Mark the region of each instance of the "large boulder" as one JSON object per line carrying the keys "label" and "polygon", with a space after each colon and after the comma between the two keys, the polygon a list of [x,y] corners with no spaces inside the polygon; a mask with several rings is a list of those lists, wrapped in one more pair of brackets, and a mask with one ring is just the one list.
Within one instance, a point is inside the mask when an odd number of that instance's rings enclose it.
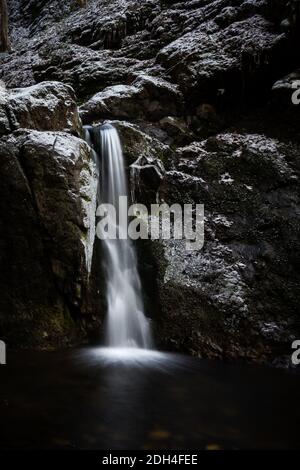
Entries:
{"label": "large boulder", "polygon": [[125,159],[128,166],[133,164],[141,157],[153,159],[158,159],[165,163],[171,158],[172,153],[168,145],[166,145],[153,135],[146,131],[137,124],[125,121],[111,120],[110,123],[118,130],[122,144]]}
{"label": "large boulder", "polygon": [[1,177],[3,181],[0,192],[1,208],[0,212],[1,222],[1,277],[0,324],[1,336],[12,346],[42,347],[66,344],[85,336],[74,322],[80,311],[80,307],[85,301],[84,296],[88,285],[91,268],[95,230],[95,218],[97,183],[97,176],[90,149],[85,142],[73,136],[60,132],[17,131],[1,142]]}
{"label": "large boulder", "polygon": [[202,250],[188,251],[184,240],[173,240],[153,243],[154,263],[158,272],[158,288],[161,310],[158,329],[162,342],[197,355],[221,357],[239,357],[270,362],[281,357],[289,358],[292,341],[299,336],[298,306],[300,299],[299,281],[300,249],[299,241],[300,213],[298,146],[284,143],[261,135],[247,134],[223,134],[178,150],[173,169],[167,172],[160,195],[169,203],[205,203],[205,243]]}
{"label": "large boulder", "polygon": [[84,123],[88,123],[102,119],[134,119],[145,118],[151,120],[156,120],[166,115],[175,115],[182,110],[182,97],[176,86],[158,77],[144,76],[140,76],[130,85],[116,85],[107,88],[93,96],[88,102],[81,106],[80,110],[82,119]]}
{"label": "large boulder", "polygon": [[20,128],[35,129],[45,131],[49,130],[56,131],[69,131],[77,135],[81,133],[81,125],[78,113],[75,94],[71,87],[58,82],[45,82],[26,88],[22,88],[7,90],[2,86],[0,88],[0,134],[8,133]]}
{"label": "large boulder", "polygon": [[69,302],[76,305],[81,298],[83,284],[87,282],[91,269],[95,231],[96,195],[97,195],[98,177],[95,164],[91,155],[91,150],[85,142],[77,138],[64,133],[34,131],[29,133],[23,133],[12,136],[8,142],[13,142],[20,152],[19,158],[33,195],[40,222],[47,236],[52,269],[62,290],[69,296]]}
{"label": "large boulder", "polygon": [[1,235],[0,240],[0,283],[1,287],[0,306],[0,334],[10,347],[22,347],[26,345],[32,348],[52,344],[65,344],[72,339],[72,332],[73,328],[69,310],[64,304],[63,298],[57,291],[49,263],[46,249],[42,240],[42,232],[34,205],[33,196],[26,177],[18,159],[18,152],[13,145],[1,142],[0,147],[0,171],[2,183],[0,189],[0,215],[1,219],[0,228]]}
{"label": "large boulder", "polygon": [[173,153],[170,148],[155,137],[146,132],[137,125],[123,121],[110,121],[118,130],[122,143],[125,160],[130,169],[130,175],[131,195],[134,202],[140,202],[146,204],[155,203],[160,185],[165,171],[164,164],[168,164],[169,159],[171,159]]}

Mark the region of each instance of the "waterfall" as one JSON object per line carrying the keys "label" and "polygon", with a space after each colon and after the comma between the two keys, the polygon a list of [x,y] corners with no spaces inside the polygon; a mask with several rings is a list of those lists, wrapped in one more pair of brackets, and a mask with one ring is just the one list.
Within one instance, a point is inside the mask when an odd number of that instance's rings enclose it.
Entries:
{"label": "waterfall", "polygon": [[[106,323],[106,339],[108,347],[129,347],[150,348],[152,343],[149,322],[144,313],[141,283],[137,266],[137,256],[132,242],[127,236],[126,239],[106,239],[102,241],[104,254],[103,259],[103,264],[106,281],[107,316]],[[106,124],[100,127],[86,127],[86,139],[90,145],[92,144],[99,156],[100,164],[100,202],[111,204],[115,207],[117,215],[119,211],[119,196],[128,196],[127,183],[122,148],[117,130],[111,124]],[[121,222],[117,221],[116,234],[127,232],[127,227],[122,226]]]}

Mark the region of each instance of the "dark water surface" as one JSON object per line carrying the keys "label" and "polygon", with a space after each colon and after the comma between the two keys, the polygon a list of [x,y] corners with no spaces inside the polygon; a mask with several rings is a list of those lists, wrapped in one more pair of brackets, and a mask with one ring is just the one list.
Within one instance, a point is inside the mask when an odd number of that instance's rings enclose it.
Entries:
{"label": "dark water surface", "polygon": [[300,376],[272,368],[243,365],[227,365],[223,363],[198,360],[179,355],[158,353],[126,356],[122,362],[118,356],[101,349],[89,349],[72,352],[21,352],[8,355],[8,365],[0,367],[0,448],[113,449],[179,449],[292,448],[299,447],[300,410],[299,406]]}

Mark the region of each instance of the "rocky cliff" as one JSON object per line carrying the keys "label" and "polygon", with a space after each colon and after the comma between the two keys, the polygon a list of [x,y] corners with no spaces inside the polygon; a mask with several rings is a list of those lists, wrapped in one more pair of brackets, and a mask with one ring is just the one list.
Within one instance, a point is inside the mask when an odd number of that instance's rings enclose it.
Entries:
{"label": "rocky cliff", "polygon": [[10,29],[12,52],[0,56],[1,203],[1,266],[0,335],[18,345],[49,346],[79,340],[98,330],[103,318],[102,283],[97,269],[98,243],[94,243],[96,182],[95,168],[89,147],[81,140],[82,124],[98,124],[109,119],[119,128],[128,165],[139,166],[138,201],[150,204],[158,197],[168,203],[205,203],[205,244],[202,251],[189,253],[181,241],[144,243],[140,247],[140,265],[144,280],[146,301],[160,345],[200,356],[247,359],[285,364],[293,339],[299,338],[299,149],[300,105],[291,103],[295,82],[300,79],[299,66],[300,2],[296,0],[196,0],[183,2],[167,0],[88,0],[86,8],[80,8],[71,0],[62,4],[56,0],[15,0],[10,3]]}

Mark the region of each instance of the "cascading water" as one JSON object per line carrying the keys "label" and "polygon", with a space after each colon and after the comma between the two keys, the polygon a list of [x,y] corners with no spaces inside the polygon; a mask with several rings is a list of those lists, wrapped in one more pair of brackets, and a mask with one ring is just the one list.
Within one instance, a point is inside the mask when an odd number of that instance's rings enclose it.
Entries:
{"label": "cascading water", "polygon": [[[128,236],[121,240],[117,235],[117,239],[106,238],[102,241],[104,250],[104,267],[107,285],[106,294],[108,311],[106,325],[107,343],[109,347],[122,348],[128,347],[151,348],[152,342],[149,322],[144,313],[140,278],[138,273],[136,252],[132,243]],[[100,202],[113,205],[118,215],[119,211],[119,196],[128,196],[126,176],[121,145],[117,130],[108,123],[102,126],[94,128],[90,127],[86,128],[86,139],[89,144],[93,144],[96,150],[100,155]],[[116,234],[120,234],[127,230],[117,218]],[[116,221],[109,218],[109,214],[107,214],[108,223],[116,225]]]}

